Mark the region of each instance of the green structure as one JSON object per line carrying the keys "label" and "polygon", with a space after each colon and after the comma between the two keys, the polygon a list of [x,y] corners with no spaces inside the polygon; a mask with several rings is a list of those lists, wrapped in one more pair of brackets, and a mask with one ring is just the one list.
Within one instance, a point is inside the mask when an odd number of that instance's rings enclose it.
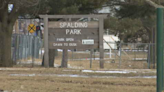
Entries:
{"label": "green structure", "polygon": [[157,8],[157,92],[162,92],[163,90],[163,81],[164,83],[163,78],[163,8]]}

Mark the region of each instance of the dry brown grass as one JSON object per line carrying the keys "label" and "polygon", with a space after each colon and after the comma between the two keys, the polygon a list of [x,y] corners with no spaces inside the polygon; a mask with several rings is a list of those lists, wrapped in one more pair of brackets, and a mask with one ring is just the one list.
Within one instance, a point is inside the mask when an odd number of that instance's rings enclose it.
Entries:
{"label": "dry brown grass", "polygon": [[53,77],[0,77],[1,79],[0,83],[1,87],[1,90],[3,87],[3,90],[15,91],[30,92],[155,92],[155,79],[125,79],[127,78],[121,79],[99,79],[87,78],[89,79],[83,78],[69,78],[63,77],[65,78]]}
{"label": "dry brown grass", "polygon": [[[138,79],[122,78],[75,78],[65,77],[45,76],[23,76],[25,77],[17,76],[8,76],[11,74],[51,74],[57,74],[64,73],[63,69],[55,68],[50,69],[40,68],[35,68],[31,69],[27,68],[19,68],[21,69],[13,70],[6,70],[0,71],[0,89],[17,92],[155,92],[156,88],[156,83],[155,79],[142,79],[136,78]],[[65,72],[65,73],[69,73],[70,72]]]}
{"label": "dry brown grass", "polygon": [[[112,56],[114,59],[103,60],[105,61],[105,68],[108,69],[119,69],[117,68],[124,69],[147,69],[148,63],[147,65],[147,61],[135,61],[131,59],[136,58],[146,58],[148,57],[144,54],[146,53],[140,52],[128,52],[128,55],[130,56],[128,56],[124,54],[122,54],[121,59],[121,63],[120,61],[120,57],[116,56],[116,58],[113,54]],[[72,58],[72,54],[73,53],[69,52],[69,64],[72,66],[77,66],[86,68],[90,68],[90,60],[86,60],[89,58],[90,58],[90,54],[89,52],[87,53],[78,53],[74,52],[74,59],[75,59],[73,62]],[[99,61],[97,60],[93,60],[92,67],[93,68],[97,68],[95,69],[99,68]],[[62,53],[60,51],[58,57],[56,57],[55,63],[60,64],[61,60]],[[109,55],[104,55],[105,57],[103,58],[109,58]],[[99,55],[96,55],[95,58],[99,58]],[[87,59],[85,60],[75,60],[77,59]],[[132,58],[127,58],[130,57]]]}
{"label": "dry brown grass", "polygon": [[[125,77],[138,76],[152,76],[156,75],[154,71],[155,70],[136,70],[137,72],[138,73],[120,74],[113,74],[91,73],[85,73],[81,72],[81,69],[90,69],[90,61],[88,60],[71,60],[72,56],[71,52],[69,52],[69,59],[68,64],[74,68],[82,68],[80,69],[75,69],[75,71],[62,71],[66,69],[54,68],[42,68],[38,65],[37,69],[35,64],[35,68],[17,68],[15,69],[17,70],[11,70],[15,68],[14,68],[7,70],[0,70],[0,89],[17,92],[155,92],[156,90],[156,79],[150,78],[151,79],[141,78],[127,78]],[[99,66],[99,61],[97,60],[93,60],[91,70],[107,70],[114,69],[112,70],[126,69],[143,69],[147,68],[147,64],[146,61],[133,61],[130,59],[124,54],[123,53],[121,59],[121,63],[119,61],[119,57],[116,56],[115,60],[111,59],[105,60],[105,69],[100,69]],[[10,74],[74,74],[92,76],[116,76],[121,78],[91,78],[93,77],[85,78],[74,78],[68,77],[46,76],[10,76]],[[74,53],[74,58],[77,59],[86,58],[90,58],[90,54],[89,52],[87,53]],[[128,53],[128,54],[131,58],[135,57],[140,58],[146,58],[146,57],[145,53]],[[60,51],[55,59],[55,64],[61,65],[61,58],[62,54]],[[35,62],[40,62],[43,60],[39,59],[35,59]],[[105,55],[105,58],[109,58],[109,55]],[[26,62],[26,60],[19,60],[22,62]],[[99,54],[94,57],[99,58]],[[150,71],[148,72],[150,73],[142,73],[146,71]],[[26,65],[31,67],[32,64],[28,65]],[[20,65],[16,66],[15,67],[20,67],[20,66]],[[119,68],[119,64],[121,64],[121,68],[120,66]],[[24,67],[24,65],[21,66],[21,67]],[[67,69],[65,70],[69,70],[71,69]]]}

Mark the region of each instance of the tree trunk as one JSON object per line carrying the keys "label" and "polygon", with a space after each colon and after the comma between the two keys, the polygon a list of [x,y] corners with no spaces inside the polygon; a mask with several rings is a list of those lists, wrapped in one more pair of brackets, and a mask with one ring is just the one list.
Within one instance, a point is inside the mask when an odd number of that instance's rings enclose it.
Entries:
{"label": "tree trunk", "polygon": [[55,54],[55,49],[49,49],[49,67],[54,67]]}
{"label": "tree trunk", "polygon": [[1,30],[0,35],[0,67],[11,67],[13,64],[11,58],[11,34],[7,32],[9,31],[5,31]]}
{"label": "tree trunk", "polygon": [[17,9],[14,4],[12,11],[9,14],[8,7],[8,3],[10,2],[6,2],[4,5],[4,8],[3,6],[1,10],[0,8],[0,67],[9,67],[13,66],[13,63],[11,57],[11,40],[12,36],[13,28],[15,22],[18,17],[19,11],[18,13],[18,9]]}
{"label": "tree trunk", "polygon": [[[54,64],[55,56],[59,55],[58,54],[57,49],[49,49],[49,67],[54,67]],[[44,56],[43,54],[42,62],[42,66],[44,66]]]}
{"label": "tree trunk", "polygon": [[62,68],[67,68],[68,58],[68,50],[67,49],[63,49],[63,53],[61,65]]}

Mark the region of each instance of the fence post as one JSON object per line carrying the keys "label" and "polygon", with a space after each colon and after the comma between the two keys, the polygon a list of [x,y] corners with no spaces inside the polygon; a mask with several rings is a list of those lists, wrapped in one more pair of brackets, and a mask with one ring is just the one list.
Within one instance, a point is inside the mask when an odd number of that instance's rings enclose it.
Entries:
{"label": "fence post", "polygon": [[137,50],[136,48],[137,44],[135,42],[134,44],[134,61],[137,60],[136,51],[137,53],[136,49]]}
{"label": "fence post", "polygon": [[162,92],[163,88],[163,8],[157,8],[157,49],[156,47],[157,51],[157,92]]}
{"label": "fence post", "polygon": [[23,40],[22,46],[23,50],[22,53],[23,51],[22,56],[22,60],[23,58],[25,62],[25,53],[26,53],[25,49],[26,41],[25,43],[26,38],[25,40],[25,35],[23,35],[22,42]]}
{"label": "fence post", "polygon": [[17,35],[15,33],[14,38],[14,43],[11,45],[14,45],[14,49],[12,53],[14,54],[12,56],[13,64],[16,65],[16,57],[17,53],[16,55],[17,47]]}
{"label": "fence post", "polygon": [[27,60],[27,50],[28,52],[27,48],[28,40],[27,42],[28,38],[27,40],[27,35],[25,35],[25,60]]}
{"label": "fence post", "polygon": [[41,60],[43,57],[42,49],[43,47],[43,40],[41,38]]}
{"label": "fence post", "polygon": [[37,44],[38,46],[37,40],[37,36],[34,36],[35,40],[34,38],[34,58],[37,58]]}
{"label": "fence post", "polygon": [[148,57],[147,55],[148,59],[147,58],[148,62],[147,60],[148,65],[148,69],[150,69],[150,53],[151,47],[150,49],[150,44],[148,44]]}
{"label": "fence post", "polygon": [[24,42],[24,38],[22,34],[21,36],[21,61],[22,63],[23,55],[23,49],[24,43],[23,45]]}
{"label": "fence post", "polygon": [[49,53],[48,40],[48,19],[47,15],[44,19],[44,67],[48,68],[49,66]]}
{"label": "fence post", "polygon": [[90,68],[92,68],[92,58],[93,50],[91,48],[90,53]]}
{"label": "fence post", "polygon": [[32,50],[31,48],[32,52],[32,67],[34,67],[34,62],[35,58],[34,60],[35,56],[35,36],[33,36],[32,43]]}
{"label": "fence post", "polygon": [[109,53],[110,60],[112,57],[112,49],[110,47],[109,51],[110,55]]}
{"label": "fence post", "polygon": [[30,56],[30,36],[28,34],[28,47],[27,45],[28,49],[28,54],[27,52],[29,58]]}
{"label": "fence post", "polygon": [[72,50],[72,61],[74,61],[74,50]]}
{"label": "fence post", "polygon": [[16,42],[17,46],[17,50],[16,54],[17,52],[16,56],[16,60],[19,60],[19,48],[20,50],[19,46],[19,42],[20,38],[19,37],[20,35],[18,33],[17,38],[17,44]]}
{"label": "fence post", "polygon": [[95,53],[96,55],[96,50],[95,48],[93,52],[94,54],[94,58],[93,56],[94,60],[96,60],[95,57],[96,59]]}
{"label": "fence post", "polygon": [[99,55],[100,61],[100,68],[104,68],[104,52],[103,41],[104,27],[104,19],[103,18],[99,18],[99,42],[100,40],[99,45],[99,49],[100,57]]}
{"label": "fence post", "polygon": [[119,60],[119,68],[121,68],[121,58],[122,48],[122,44],[120,42],[120,44],[119,47],[120,45],[119,52],[120,57]]}

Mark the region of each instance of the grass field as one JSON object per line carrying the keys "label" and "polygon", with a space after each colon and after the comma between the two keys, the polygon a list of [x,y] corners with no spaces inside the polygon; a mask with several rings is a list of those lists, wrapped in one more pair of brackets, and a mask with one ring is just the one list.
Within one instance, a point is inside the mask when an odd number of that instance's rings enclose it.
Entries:
{"label": "grass field", "polygon": [[[55,67],[57,68],[44,68],[40,66],[42,60],[40,59],[35,59],[35,63],[38,63],[32,68],[31,60],[19,60],[21,61],[19,65],[17,65],[12,68],[0,68],[0,89],[2,90],[6,90],[6,92],[156,92],[156,72],[155,70],[147,69],[148,64],[147,61],[138,60],[140,61],[131,60],[135,57],[138,58],[145,58],[147,57],[146,53],[141,52],[137,53],[131,52],[127,52],[128,56],[124,54],[122,54],[121,61],[121,63],[119,59],[121,59],[117,56],[111,55],[116,58],[112,59],[105,59],[105,68],[100,70],[99,65],[99,60],[94,60],[93,58],[92,64],[92,68],[90,68],[90,52],[85,53],[83,52],[74,52],[73,56],[74,60],[72,60],[72,52],[68,53],[69,60],[68,61],[68,68],[60,69],[62,68],[58,68],[61,64],[61,60],[62,54],[60,51],[55,59]],[[95,52],[95,58],[99,58],[99,54]],[[105,58],[109,58],[109,54],[105,54]],[[31,61],[28,64],[27,61]]]}
{"label": "grass field", "polygon": [[[151,76],[156,74],[154,70],[125,70],[128,71],[137,71],[135,72],[122,74],[120,73],[95,73],[97,72],[92,73],[82,72],[84,70],[74,69],[69,69],[51,68],[47,69],[43,68],[1,68],[0,71],[0,89],[3,90],[7,90],[7,92],[155,92],[156,88],[156,79],[154,78],[131,78],[129,77],[138,76]],[[78,75],[87,76],[89,77],[79,77],[74,75]],[[114,76],[110,78],[106,78],[102,76]],[[109,70],[112,71],[126,71],[124,70]],[[68,74],[73,75],[75,76],[63,76],[66,75],[70,75]],[[94,77],[92,76],[99,76],[98,78]],[[101,71],[103,70],[98,70]]]}

